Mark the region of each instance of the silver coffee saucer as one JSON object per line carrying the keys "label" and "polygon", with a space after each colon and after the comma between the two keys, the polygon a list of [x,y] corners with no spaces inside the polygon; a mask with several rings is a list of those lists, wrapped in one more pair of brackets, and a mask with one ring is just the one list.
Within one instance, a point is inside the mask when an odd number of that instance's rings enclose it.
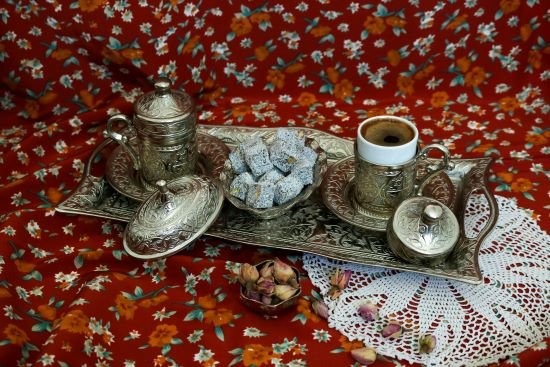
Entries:
{"label": "silver coffee saucer", "polygon": [[[112,153],[107,160],[105,176],[110,185],[118,192],[127,197],[140,201],[145,200],[150,194],[156,190],[156,187],[144,184],[138,172],[134,169],[130,157],[119,145]],[[220,140],[210,135],[198,132],[197,137],[199,155],[198,164],[198,173],[215,178],[219,177],[229,153],[229,148]],[[137,139],[132,139],[129,144],[137,145]]]}
{"label": "silver coffee saucer", "polygon": [[[355,182],[355,158],[352,156],[341,160],[331,165],[327,171],[321,189],[323,201],[327,208],[343,221],[364,229],[379,232],[385,232],[387,228],[387,224],[389,220],[389,216],[378,215],[363,209],[355,203],[353,194]],[[439,201],[453,210],[456,208],[456,190],[448,175],[444,172],[440,172],[427,179],[420,191],[423,196],[429,197]],[[419,163],[419,174],[425,169]]]}

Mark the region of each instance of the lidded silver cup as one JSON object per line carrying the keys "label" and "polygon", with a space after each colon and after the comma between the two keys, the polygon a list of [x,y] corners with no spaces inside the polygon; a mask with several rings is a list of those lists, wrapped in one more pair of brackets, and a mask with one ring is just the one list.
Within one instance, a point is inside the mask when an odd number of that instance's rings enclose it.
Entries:
{"label": "lidded silver cup", "polygon": [[[171,89],[170,81],[166,78],[159,78],[154,83],[154,90],[139,97],[134,104],[134,114],[132,119],[122,114],[113,115],[107,122],[105,135],[118,142],[130,156],[133,166],[139,173],[140,180],[144,188],[154,188],[154,183],[159,180],[169,180],[194,173],[197,161],[198,153],[196,133],[197,116],[193,99],[185,92]],[[130,136],[113,130],[113,123],[121,122],[134,130],[137,136],[137,144],[130,144]]]}

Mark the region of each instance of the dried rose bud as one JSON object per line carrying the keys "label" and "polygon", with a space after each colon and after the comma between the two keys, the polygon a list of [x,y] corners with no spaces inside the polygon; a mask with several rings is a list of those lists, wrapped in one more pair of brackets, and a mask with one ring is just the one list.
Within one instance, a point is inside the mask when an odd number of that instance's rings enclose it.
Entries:
{"label": "dried rose bud", "polygon": [[336,270],[332,276],[330,280],[331,288],[329,289],[328,296],[332,299],[337,299],[340,295],[342,290],[346,288],[350,279],[351,275],[351,271],[349,270],[342,272],[340,270]]}
{"label": "dried rose bud", "polygon": [[247,289],[245,292],[245,296],[250,299],[258,301],[262,300],[261,299],[261,294],[255,291]]}
{"label": "dried rose bud", "polygon": [[255,266],[251,265],[247,263],[245,263],[241,265],[240,269],[239,278],[239,282],[243,285],[247,285],[254,284],[259,278],[259,273]]}
{"label": "dried rose bud", "polygon": [[273,269],[274,269],[272,261],[267,261],[262,267],[260,271],[260,273],[261,277],[266,278],[274,277],[273,276]]}
{"label": "dried rose bud", "polygon": [[419,352],[422,353],[431,353],[435,347],[436,345],[436,340],[435,336],[428,334],[423,336],[419,339]]}
{"label": "dried rose bud", "polygon": [[345,289],[347,286],[351,276],[351,271],[347,270],[343,272],[337,269],[331,278],[330,283],[332,286],[336,287],[341,290]]}
{"label": "dried rose bud", "polygon": [[279,299],[283,300],[283,301],[288,299],[294,295],[296,293],[297,289],[289,285],[283,285],[285,284],[281,285],[275,285],[275,289],[274,293]]}
{"label": "dried rose bud", "polygon": [[261,302],[267,305],[270,305],[272,302],[272,297],[269,295],[262,295],[261,298]]}
{"label": "dried rose bud", "polygon": [[378,309],[378,307],[370,301],[367,301],[367,302],[359,306],[358,311],[359,314],[364,320],[369,321],[373,321],[379,318]]}
{"label": "dried rose bud", "polygon": [[257,283],[256,288],[257,286],[257,291],[265,295],[272,295],[275,289],[275,283],[273,280],[261,278],[260,279]]}
{"label": "dried rose bud", "polygon": [[311,305],[314,312],[319,316],[325,319],[329,318],[328,317],[328,308],[326,304],[323,301],[315,300]]}
{"label": "dried rose bud", "polygon": [[402,335],[403,331],[402,327],[399,323],[395,322],[391,322],[388,324],[383,328],[381,333],[383,337],[387,338],[391,338],[393,339],[398,338]]}
{"label": "dried rose bud", "polygon": [[296,275],[293,269],[287,264],[283,262],[279,259],[275,257],[273,268],[273,274],[276,280],[281,284],[290,284],[293,279],[295,280]]}
{"label": "dried rose bud", "polygon": [[351,355],[355,360],[356,361],[362,365],[370,365],[374,363],[376,361],[377,355],[376,351],[374,349],[366,347],[362,347],[364,348],[355,349],[351,351]]}

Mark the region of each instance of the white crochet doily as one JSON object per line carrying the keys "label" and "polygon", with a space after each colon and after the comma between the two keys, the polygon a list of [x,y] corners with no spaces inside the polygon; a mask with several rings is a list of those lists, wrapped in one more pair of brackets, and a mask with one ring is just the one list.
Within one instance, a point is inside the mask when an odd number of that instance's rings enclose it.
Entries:
{"label": "white crochet doily", "polygon": [[[413,273],[348,263],[308,254],[303,255],[304,267],[308,272],[313,284],[325,295],[330,288],[329,277],[337,269],[353,271],[348,286],[337,300],[332,301],[325,297],[329,310],[329,324],[350,339],[363,341],[365,345],[375,348],[379,354],[421,364],[436,366],[474,366],[487,364],[517,353],[539,342],[550,335],[550,238],[526,212],[517,207],[516,201],[497,196],[499,211],[498,223],[482,244],[479,257],[479,262],[483,277],[483,284],[476,285]],[[465,227],[477,233],[480,220],[489,209],[484,196],[474,196],[469,200]],[[358,306],[368,299],[379,307],[380,319],[370,322],[364,321],[357,313]],[[388,321],[398,321],[406,330],[399,339],[385,339],[379,332]],[[436,336],[437,345],[430,354],[418,354],[418,338],[426,333]]]}

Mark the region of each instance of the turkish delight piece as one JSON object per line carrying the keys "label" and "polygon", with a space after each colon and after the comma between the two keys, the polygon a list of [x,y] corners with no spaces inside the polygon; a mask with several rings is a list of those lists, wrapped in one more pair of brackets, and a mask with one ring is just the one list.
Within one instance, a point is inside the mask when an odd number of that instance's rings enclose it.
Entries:
{"label": "turkish delight piece", "polygon": [[236,174],[240,174],[246,172],[248,169],[247,165],[245,161],[243,152],[241,148],[240,147],[236,147],[229,155],[229,159],[231,163],[233,171]]}
{"label": "turkish delight piece", "polygon": [[298,161],[299,154],[298,150],[294,144],[286,141],[281,140],[277,140],[270,146],[269,151],[271,161],[275,167],[279,168],[283,172],[288,173],[292,168],[294,164]]}
{"label": "turkish delight piece", "polygon": [[230,194],[244,201],[246,198],[247,193],[249,189],[249,186],[255,183],[254,179],[251,173],[245,172],[240,174],[234,178],[230,185]]}
{"label": "turkish delight piece", "polygon": [[311,148],[307,146],[304,146],[301,150],[300,155],[299,157],[301,161],[303,160],[307,162],[312,166],[314,166],[318,156],[317,152]]}
{"label": "turkish delight piece", "polygon": [[299,134],[297,131],[289,129],[282,128],[278,128],[276,131],[276,136],[275,140],[285,141],[294,145],[297,147],[301,147],[304,146],[304,142],[305,140],[304,136]]}
{"label": "turkish delight piece", "polygon": [[255,144],[248,146],[244,152],[245,160],[250,170],[254,176],[258,177],[272,169],[274,164],[270,161],[268,149],[264,143],[260,141]]}
{"label": "turkish delight piece", "polygon": [[269,183],[254,183],[249,186],[248,192],[246,196],[246,204],[253,208],[269,208],[273,206],[274,192],[274,186]]}
{"label": "turkish delight piece", "polygon": [[298,178],[291,174],[278,181],[275,187],[274,198],[275,203],[279,205],[283,204],[294,198],[301,192],[304,185],[302,183]]}
{"label": "turkish delight piece", "polygon": [[267,182],[271,183],[274,185],[275,184],[281,179],[286,176],[277,168],[275,166],[274,168],[267,172],[259,178],[258,183],[262,183]]}
{"label": "turkish delight piece", "polygon": [[300,160],[293,168],[290,175],[291,175],[299,179],[303,185],[309,185],[313,183],[313,179],[314,175],[313,165],[311,165],[309,161],[304,160]]}

